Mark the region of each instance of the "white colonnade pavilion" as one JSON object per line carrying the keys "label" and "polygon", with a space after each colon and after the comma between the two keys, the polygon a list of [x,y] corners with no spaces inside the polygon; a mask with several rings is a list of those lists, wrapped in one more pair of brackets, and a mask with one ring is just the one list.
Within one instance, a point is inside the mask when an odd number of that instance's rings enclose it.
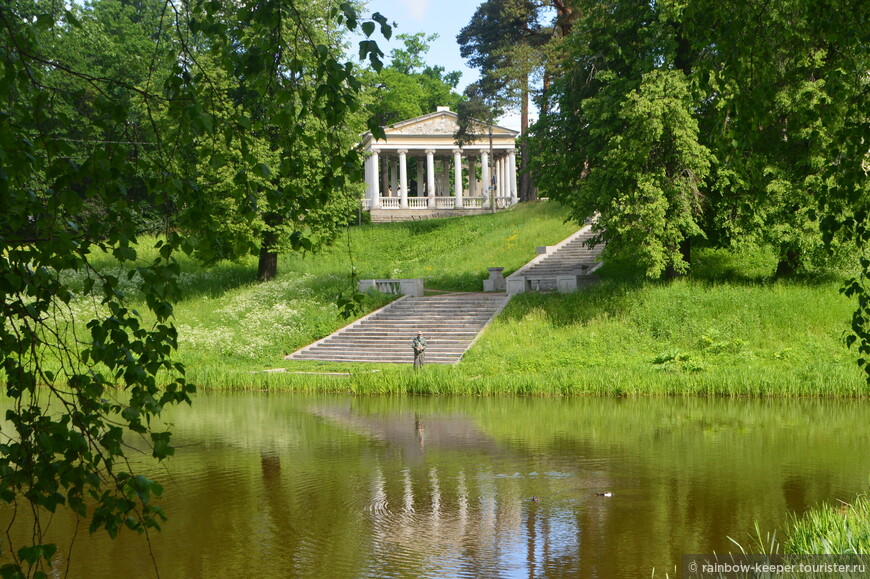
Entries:
{"label": "white colonnade pavilion", "polygon": [[436,112],[383,127],[387,139],[375,140],[370,132],[363,134],[361,145],[366,153],[365,175],[367,186],[364,206],[372,211],[391,210],[482,210],[502,209],[517,203],[516,138],[519,132],[499,126],[476,122],[471,142],[461,147],[456,145],[454,136],[458,128],[457,115],[446,107],[439,107]]}

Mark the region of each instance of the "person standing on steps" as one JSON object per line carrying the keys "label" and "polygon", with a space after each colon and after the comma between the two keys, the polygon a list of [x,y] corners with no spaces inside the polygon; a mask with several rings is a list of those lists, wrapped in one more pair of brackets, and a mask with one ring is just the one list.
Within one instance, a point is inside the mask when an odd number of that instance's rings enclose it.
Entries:
{"label": "person standing on steps", "polygon": [[416,338],[413,341],[412,345],[414,353],[414,367],[415,369],[423,367],[425,360],[425,352],[427,344],[422,332],[418,330]]}

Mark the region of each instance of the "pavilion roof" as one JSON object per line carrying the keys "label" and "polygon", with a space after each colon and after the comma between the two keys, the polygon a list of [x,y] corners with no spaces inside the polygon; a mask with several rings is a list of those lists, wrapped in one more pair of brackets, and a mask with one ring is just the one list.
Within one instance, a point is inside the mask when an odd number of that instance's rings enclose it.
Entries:
{"label": "pavilion roof", "polygon": [[[458,114],[448,110],[440,110],[435,112],[391,124],[383,127],[388,141],[391,135],[398,136],[402,135],[437,138],[442,139],[446,137],[452,139],[458,128]],[[474,121],[474,130],[472,134],[481,138],[488,137],[491,128],[493,136],[515,138],[520,132],[497,125]],[[372,137],[371,132],[365,132],[361,137],[362,142],[368,142]]]}

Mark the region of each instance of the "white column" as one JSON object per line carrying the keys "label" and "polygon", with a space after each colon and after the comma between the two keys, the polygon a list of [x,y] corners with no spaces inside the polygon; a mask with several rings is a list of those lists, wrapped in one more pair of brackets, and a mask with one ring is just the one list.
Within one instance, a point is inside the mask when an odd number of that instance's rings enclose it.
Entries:
{"label": "white column", "polygon": [[469,196],[473,197],[478,196],[477,188],[476,165],[476,156],[468,156],[468,174],[469,192]]}
{"label": "white column", "polygon": [[371,201],[370,208],[380,208],[380,197],[379,182],[380,178],[379,171],[380,170],[379,155],[378,151],[373,150],[371,160],[372,170],[371,191]]}
{"label": "white column", "polygon": [[385,156],[383,171],[381,177],[381,195],[388,196],[389,188],[389,158]]}
{"label": "white column", "polygon": [[454,182],[455,202],[454,209],[463,209],[463,190],[462,167],[462,157],[460,149],[453,149],[454,159]]}
{"label": "white column", "polygon": [[366,198],[368,207],[371,207],[372,201],[372,192],[373,188],[372,183],[372,157],[370,156],[365,158],[364,165],[364,176],[366,187],[365,198]]}
{"label": "white column", "polygon": [[400,207],[407,208],[407,150],[403,149],[398,151],[399,155],[399,169],[400,179],[399,190],[401,199],[400,200]]}
{"label": "white column", "polygon": [[448,176],[449,172],[448,167],[448,161],[446,158],[442,158],[441,165],[442,170],[439,181],[440,181],[440,196],[448,197],[450,192],[449,189],[449,185]]}
{"label": "white column", "polygon": [[501,180],[500,163],[500,159],[494,155],[493,162],[493,169],[494,181],[493,196],[496,200],[500,196]]}
{"label": "white column", "polygon": [[498,158],[498,197],[504,197],[507,189],[504,176],[505,172],[504,167],[504,155]]}
{"label": "white column", "polygon": [[509,187],[508,164],[508,159],[505,154],[502,158],[502,197],[509,197],[510,195]]}
{"label": "white column", "polygon": [[417,182],[416,197],[424,197],[424,157],[416,157],[417,173]]}
{"label": "white column", "polygon": [[426,153],[427,186],[428,196],[428,202],[429,208],[435,208],[435,181],[434,150],[430,149],[425,151]]}
{"label": "white column", "polygon": [[509,179],[511,194],[511,204],[516,204],[518,201],[517,176],[516,165],[516,150],[509,151],[508,164]]}
{"label": "white column", "polygon": [[487,152],[481,152],[481,177],[482,193],[484,197],[488,199],[492,197],[492,195],[489,188],[491,184],[489,161],[489,156]]}

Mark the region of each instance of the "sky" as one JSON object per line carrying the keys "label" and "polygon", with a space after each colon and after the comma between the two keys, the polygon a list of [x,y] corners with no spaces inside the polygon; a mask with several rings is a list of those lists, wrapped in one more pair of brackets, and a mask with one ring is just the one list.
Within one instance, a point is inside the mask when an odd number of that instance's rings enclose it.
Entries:
{"label": "sky", "polygon": [[[462,28],[470,21],[480,2],[475,0],[369,0],[366,7],[362,11],[365,16],[378,11],[387,18],[389,22],[395,23],[392,41],[386,41],[376,33],[373,37],[386,55],[393,49],[401,46],[400,42],[395,40],[395,36],[402,33],[411,34],[422,32],[428,35],[437,33],[440,37],[432,43],[430,50],[426,57],[427,64],[444,67],[447,72],[458,71],[462,73],[457,92],[462,93],[466,86],[479,78],[478,72],[466,66],[465,60],[461,57],[456,38]],[[515,113],[507,115],[499,120],[499,124],[519,131],[519,115]]]}

